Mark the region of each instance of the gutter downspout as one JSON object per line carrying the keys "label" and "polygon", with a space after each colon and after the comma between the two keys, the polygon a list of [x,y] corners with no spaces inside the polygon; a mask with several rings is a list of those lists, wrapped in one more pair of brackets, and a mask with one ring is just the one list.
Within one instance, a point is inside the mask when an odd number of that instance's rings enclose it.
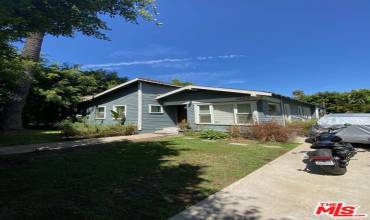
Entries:
{"label": "gutter downspout", "polygon": [[143,104],[142,97],[142,82],[139,81],[138,86],[138,121],[137,128],[140,132],[142,129],[142,115],[143,117],[142,112],[143,114],[142,109],[142,102]]}

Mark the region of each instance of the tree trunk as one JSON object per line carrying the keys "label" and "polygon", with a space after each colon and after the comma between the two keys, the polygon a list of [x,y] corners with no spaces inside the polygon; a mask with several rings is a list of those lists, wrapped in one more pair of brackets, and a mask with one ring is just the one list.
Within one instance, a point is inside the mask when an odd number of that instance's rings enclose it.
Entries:
{"label": "tree trunk", "polygon": [[[31,69],[26,69],[25,74],[24,80],[20,84],[15,92],[19,98],[6,104],[3,111],[2,116],[1,129],[6,131],[11,130],[19,130],[23,129],[22,113],[29,91],[33,77],[32,67]],[[27,39],[21,55],[22,57],[32,61],[37,62],[40,60],[40,56],[41,48],[44,36],[44,33],[31,33]]]}

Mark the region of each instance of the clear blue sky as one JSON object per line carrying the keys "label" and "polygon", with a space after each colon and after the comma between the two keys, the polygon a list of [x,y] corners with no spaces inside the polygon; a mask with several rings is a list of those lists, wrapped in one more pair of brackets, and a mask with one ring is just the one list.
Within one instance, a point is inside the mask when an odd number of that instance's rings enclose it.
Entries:
{"label": "clear blue sky", "polygon": [[203,0],[159,0],[158,7],[160,14],[158,18],[164,24],[160,27],[141,21],[139,25],[125,23],[120,17],[108,22],[113,31],[106,32],[112,41],[104,41],[78,35],[74,39],[47,37],[43,47],[43,54],[47,59],[61,63],[82,64],[84,68],[103,68],[116,71],[131,78],[142,77],[166,81],[176,78],[202,85],[263,90],[289,95],[296,89],[301,89],[308,93],[330,90],[343,91],[359,88],[369,88],[370,82],[370,1],[362,0],[355,1],[333,0],[271,0],[267,1],[231,0],[227,1]]}

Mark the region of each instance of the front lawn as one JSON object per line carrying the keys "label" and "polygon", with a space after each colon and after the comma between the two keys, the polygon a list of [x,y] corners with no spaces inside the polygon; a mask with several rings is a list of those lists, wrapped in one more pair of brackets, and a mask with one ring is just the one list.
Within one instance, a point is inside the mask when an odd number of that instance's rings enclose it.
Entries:
{"label": "front lawn", "polygon": [[62,141],[62,139],[61,132],[57,130],[25,130],[21,131],[14,131],[10,132],[0,133],[0,147],[3,146],[17,145],[28,144],[35,144],[53,142]]}
{"label": "front lawn", "polygon": [[278,147],[264,146],[253,142],[246,146],[230,145],[227,141],[207,142],[197,138],[191,139],[184,137],[172,137],[142,142],[129,142],[109,144],[50,152],[42,152],[0,157],[0,219],[165,219],[212,194],[253,171],[296,146],[295,144],[283,144]]}

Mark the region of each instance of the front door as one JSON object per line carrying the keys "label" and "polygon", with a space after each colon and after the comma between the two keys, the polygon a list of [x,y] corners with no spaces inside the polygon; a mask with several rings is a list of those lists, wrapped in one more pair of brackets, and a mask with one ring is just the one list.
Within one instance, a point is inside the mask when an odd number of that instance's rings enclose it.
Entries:
{"label": "front door", "polygon": [[183,121],[183,120],[187,121],[187,111],[185,107],[186,106],[178,106],[177,109],[177,123],[179,123]]}

